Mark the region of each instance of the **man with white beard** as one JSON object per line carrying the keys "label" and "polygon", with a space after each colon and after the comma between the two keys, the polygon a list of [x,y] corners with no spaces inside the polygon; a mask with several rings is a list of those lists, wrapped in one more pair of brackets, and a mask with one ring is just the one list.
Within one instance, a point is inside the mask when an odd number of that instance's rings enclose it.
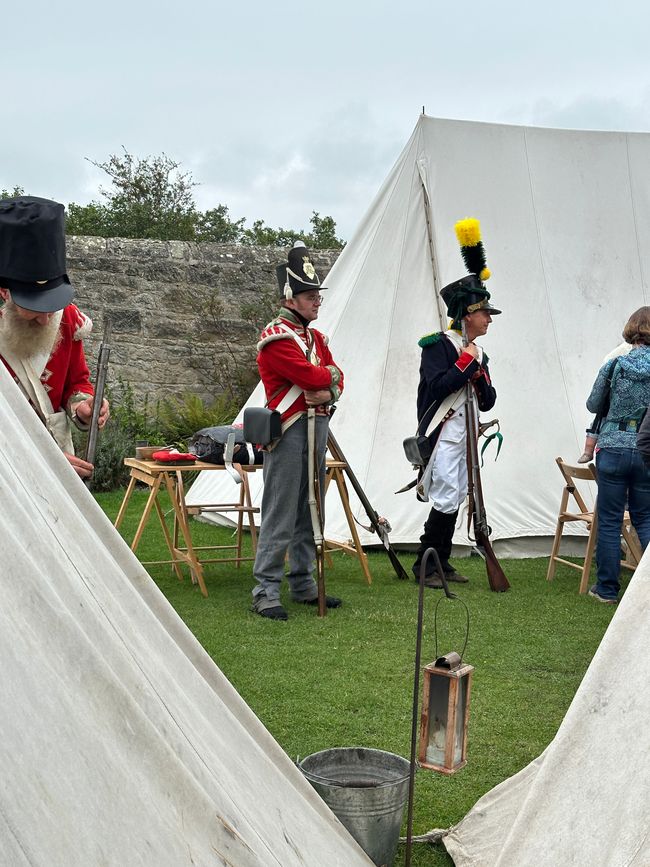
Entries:
{"label": "man with white beard", "polygon": [[[72,302],[73,290],[66,272],[64,206],[42,198],[21,196],[0,201],[0,349],[0,358],[63,451],[76,473],[84,479],[92,475],[93,465],[75,456],[71,433],[71,422],[82,430],[88,428],[92,415],[94,394],[81,340],[92,330],[92,322]],[[98,425],[103,427],[109,416],[108,402],[103,399]]]}

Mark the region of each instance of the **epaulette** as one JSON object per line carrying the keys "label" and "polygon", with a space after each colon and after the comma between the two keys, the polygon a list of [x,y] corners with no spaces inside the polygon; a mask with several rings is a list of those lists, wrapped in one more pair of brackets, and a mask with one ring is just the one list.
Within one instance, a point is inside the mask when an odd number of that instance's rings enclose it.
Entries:
{"label": "epaulette", "polygon": [[440,341],[443,336],[443,332],[436,332],[424,336],[418,341],[418,345],[422,348],[432,345]]}
{"label": "epaulette", "polygon": [[293,335],[288,331],[286,326],[281,322],[283,321],[279,318],[269,323],[262,332],[256,347],[258,352],[265,346],[271,342],[286,339],[294,339]]}
{"label": "epaulette", "polygon": [[66,311],[73,330],[73,340],[78,341],[88,338],[93,328],[92,319],[85,314],[75,305],[71,303],[67,306]]}

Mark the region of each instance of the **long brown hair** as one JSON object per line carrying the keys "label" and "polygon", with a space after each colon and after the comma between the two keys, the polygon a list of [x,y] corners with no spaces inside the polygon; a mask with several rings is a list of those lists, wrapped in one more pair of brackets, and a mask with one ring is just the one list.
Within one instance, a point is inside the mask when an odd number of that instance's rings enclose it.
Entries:
{"label": "long brown hair", "polygon": [[641,344],[650,345],[650,306],[642,306],[631,315],[626,324],[622,334],[625,341],[631,344]]}

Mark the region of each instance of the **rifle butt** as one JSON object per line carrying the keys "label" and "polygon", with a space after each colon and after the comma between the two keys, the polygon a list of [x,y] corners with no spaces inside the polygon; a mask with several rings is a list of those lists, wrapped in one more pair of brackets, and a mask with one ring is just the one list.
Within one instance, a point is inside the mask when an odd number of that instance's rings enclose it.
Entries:
{"label": "rifle butt", "polygon": [[488,580],[491,591],[496,592],[505,592],[511,587],[494,552],[488,538],[484,533],[477,536],[477,542],[483,551],[485,557],[485,561]]}
{"label": "rifle butt", "polygon": [[392,546],[385,549],[386,550],[397,577],[400,580],[409,580],[409,576],[399,560]]}

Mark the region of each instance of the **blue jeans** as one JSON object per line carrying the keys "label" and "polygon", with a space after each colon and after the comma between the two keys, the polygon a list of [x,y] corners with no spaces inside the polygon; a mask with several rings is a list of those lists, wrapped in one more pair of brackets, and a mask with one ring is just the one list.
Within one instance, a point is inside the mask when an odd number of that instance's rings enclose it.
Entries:
{"label": "blue jeans", "polygon": [[619,580],[621,553],[621,526],[627,505],[632,523],[644,550],[650,540],[650,472],[645,466],[637,449],[625,448],[601,448],[597,454],[598,491],[597,504],[598,532],[596,552],[597,568],[597,581],[596,592],[605,599],[616,599],[620,588]]}

